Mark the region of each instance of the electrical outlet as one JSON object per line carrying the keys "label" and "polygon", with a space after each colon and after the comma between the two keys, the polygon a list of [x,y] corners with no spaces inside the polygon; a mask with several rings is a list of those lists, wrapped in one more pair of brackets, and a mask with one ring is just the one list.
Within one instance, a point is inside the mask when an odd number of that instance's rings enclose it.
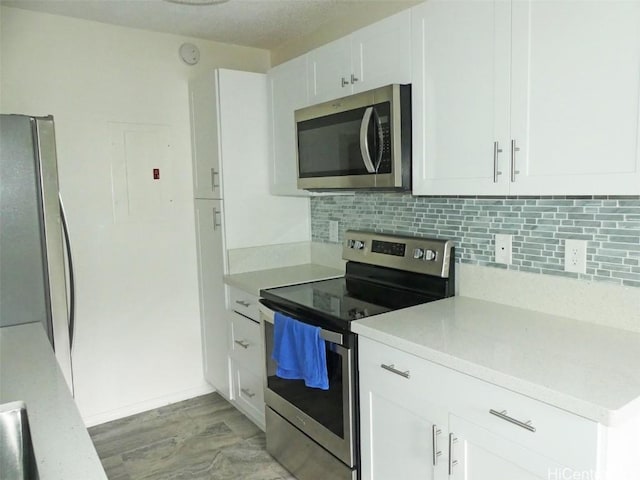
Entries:
{"label": "electrical outlet", "polygon": [[338,230],[339,226],[339,222],[334,220],[330,220],[329,223],[329,241],[331,242],[338,243],[339,239],[339,232]]}
{"label": "electrical outlet", "polygon": [[512,235],[504,234],[495,234],[495,263],[506,264],[510,264],[512,260]]}
{"label": "electrical outlet", "polygon": [[586,273],[586,258],[587,242],[584,240],[567,239],[565,242],[565,271],[569,272]]}

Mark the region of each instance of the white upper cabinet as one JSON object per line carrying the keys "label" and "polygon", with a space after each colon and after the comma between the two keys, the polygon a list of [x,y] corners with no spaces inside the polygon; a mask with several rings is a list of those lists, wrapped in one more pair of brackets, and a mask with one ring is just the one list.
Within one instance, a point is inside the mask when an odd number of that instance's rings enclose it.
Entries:
{"label": "white upper cabinet", "polygon": [[213,70],[189,82],[189,87],[191,122],[193,179],[194,185],[194,197],[206,199],[222,199],[222,194],[220,162],[220,151],[219,110],[217,76]]}
{"label": "white upper cabinet", "polygon": [[610,2],[538,1],[452,2],[433,0],[412,9],[414,142],[413,193],[420,195],[553,195],[640,194],[640,133],[638,115],[640,104],[640,2]]}
{"label": "white upper cabinet", "polygon": [[308,76],[309,92],[309,99],[311,104],[320,103],[335,98],[346,96],[353,92],[351,80],[352,69],[351,64],[351,37],[348,36],[332,42],[309,52]]}
{"label": "white upper cabinet", "polygon": [[489,194],[506,195],[508,191],[508,161],[506,139],[494,146],[494,142],[508,138],[509,92],[509,8],[506,2],[457,1],[453,2],[431,1],[414,8],[412,21],[413,71],[412,101],[413,119],[413,194],[437,195],[444,194]]}
{"label": "white upper cabinet", "polygon": [[307,106],[309,100],[307,82],[307,56],[303,55],[273,68],[268,72],[269,88],[269,110],[271,115],[270,176],[270,190],[273,195],[309,196],[309,192],[297,189],[297,157],[296,150],[297,146],[294,113],[295,110]]}
{"label": "white upper cabinet", "polygon": [[559,1],[535,1],[528,3],[515,1],[512,5],[512,80],[511,137],[516,141],[515,168],[517,172],[511,188],[511,194],[640,194],[639,106],[640,102],[640,1],[591,2]]}
{"label": "white upper cabinet", "polygon": [[308,70],[310,103],[314,104],[393,83],[411,83],[411,10],[406,10],[362,29],[348,36],[330,43],[310,52]]}

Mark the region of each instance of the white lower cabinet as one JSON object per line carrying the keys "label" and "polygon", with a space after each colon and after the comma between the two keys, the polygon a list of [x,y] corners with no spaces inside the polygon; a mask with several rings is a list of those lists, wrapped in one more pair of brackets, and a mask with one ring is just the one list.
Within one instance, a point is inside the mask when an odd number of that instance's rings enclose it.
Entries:
{"label": "white lower cabinet", "polygon": [[582,476],[566,478],[606,478],[585,476],[604,471],[598,459],[603,458],[603,427],[595,422],[436,364],[361,336],[359,340],[362,480],[425,479],[482,480],[530,480],[562,478],[568,474]]}
{"label": "white lower cabinet", "polygon": [[264,430],[265,424],[263,372],[264,350],[257,307],[258,297],[229,286],[229,308],[228,315],[230,336],[229,355],[231,367],[232,401],[235,406]]}
{"label": "white lower cabinet", "polygon": [[227,343],[228,333],[228,323],[226,318],[225,301],[225,289],[222,273],[225,269],[225,256],[224,241],[222,229],[223,219],[223,204],[222,200],[195,199],[196,234],[197,248],[202,344],[203,352],[203,369],[206,380],[221,394],[226,398],[230,398],[230,387]]}
{"label": "white lower cabinet", "polygon": [[239,364],[232,360],[232,364],[233,401],[236,407],[256,423],[260,427],[264,430],[265,424],[264,398],[262,377],[256,374],[249,369]]}
{"label": "white lower cabinet", "polygon": [[[447,433],[440,425],[446,425],[447,417],[447,410],[434,408],[423,402],[421,398],[412,394],[410,382],[400,377],[394,378],[392,372],[381,375],[375,369],[360,369],[361,398],[362,478],[371,480],[420,478],[426,480],[435,479],[438,471],[443,469],[446,462],[443,450]],[[398,384],[405,380],[406,385]],[[434,463],[433,455],[437,456]]]}

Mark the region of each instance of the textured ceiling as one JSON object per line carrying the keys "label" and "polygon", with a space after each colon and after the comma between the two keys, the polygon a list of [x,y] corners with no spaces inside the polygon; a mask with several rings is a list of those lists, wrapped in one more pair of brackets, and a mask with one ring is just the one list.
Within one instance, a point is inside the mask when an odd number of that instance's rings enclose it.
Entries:
{"label": "textured ceiling", "polygon": [[301,37],[325,24],[358,15],[369,8],[373,3],[390,5],[391,9],[399,11],[417,2],[414,1],[394,0],[230,0],[226,3],[207,6],[180,5],[160,0],[0,0],[1,5],[90,20],[129,27],[194,37],[228,43],[272,50],[289,41]]}

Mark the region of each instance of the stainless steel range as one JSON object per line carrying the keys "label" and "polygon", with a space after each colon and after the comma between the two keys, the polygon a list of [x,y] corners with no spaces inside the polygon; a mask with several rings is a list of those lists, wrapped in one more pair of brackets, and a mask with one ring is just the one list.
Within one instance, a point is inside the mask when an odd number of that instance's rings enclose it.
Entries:
{"label": "stainless steel range", "polygon": [[[351,330],[351,322],[358,319],[444,298],[454,295],[453,243],[445,240],[388,235],[358,231],[346,231],[342,257],[347,261],[345,277],[269,289],[261,290],[261,313],[265,346],[265,391],[267,451],[300,480],[359,479],[359,437],[357,337]],[[324,341],[329,388],[325,390],[305,386],[304,381],[281,378],[276,375],[277,363],[272,357],[274,342],[274,316],[276,311],[306,324],[320,327],[320,336]]]}

